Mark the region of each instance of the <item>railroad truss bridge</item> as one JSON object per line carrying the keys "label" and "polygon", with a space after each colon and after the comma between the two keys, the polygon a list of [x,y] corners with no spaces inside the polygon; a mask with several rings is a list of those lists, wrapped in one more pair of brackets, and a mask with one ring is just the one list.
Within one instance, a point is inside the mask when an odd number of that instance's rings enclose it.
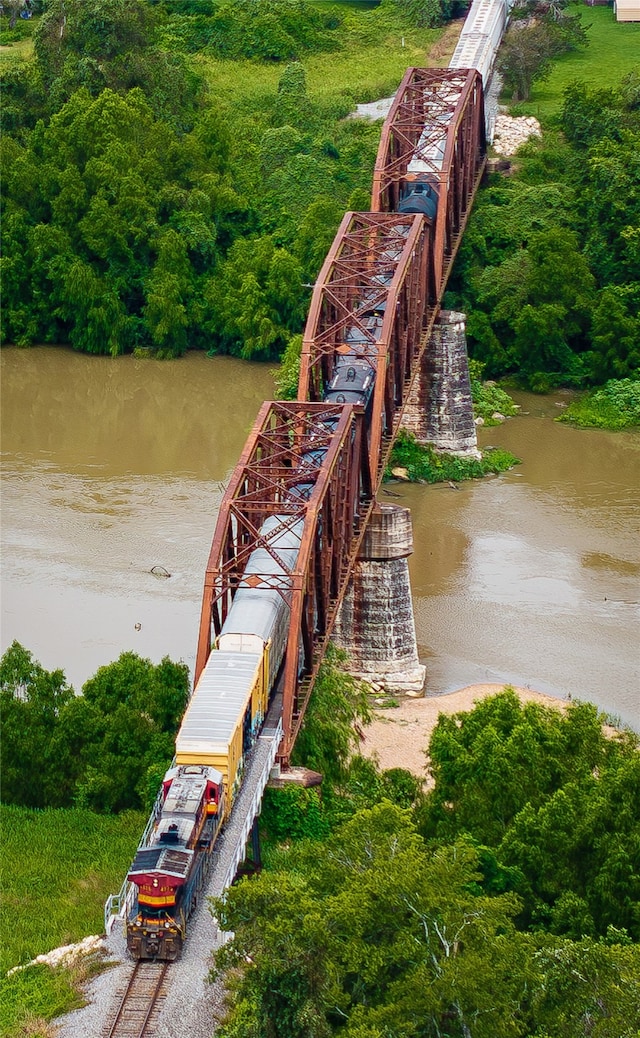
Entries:
{"label": "railroad truss bridge", "polygon": [[[406,558],[412,549],[409,511],[378,503],[376,498],[395,438],[404,424],[442,448],[453,427],[457,437],[457,453],[477,454],[469,387],[463,316],[440,313],[442,297],[487,159],[482,75],[474,69],[410,69],[406,71],[384,126],[374,172],[371,211],[345,215],[317,279],[304,335],[297,400],[264,402],[222,500],[206,569],[194,681],[195,689],[239,590],[262,589],[279,595],[287,610],[287,626],[278,681],[264,725],[246,762],[241,786],[215,849],[206,894],[219,897],[233,880],[250,839],[266,785],[276,763],[285,775],[329,639],[333,637],[356,657],[373,657],[376,673],[387,670],[396,687],[415,681],[420,688],[424,673],[418,662]],[[367,643],[367,581],[359,571],[378,564],[391,566],[373,578],[386,589],[393,583],[404,603],[392,602],[388,627],[404,612],[408,629],[390,640],[409,644],[409,659],[381,660]],[[128,883],[104,907],[107,934],[116,918],[127,916],[134,891]],[[451,332],[463,359],[455,393],[447,395],[447,381],[451,381],[451,354],[440,349]],[[299,549],[287,553],[279,549],[294,532]],[[462,421],[451,402],[466,397]],[[432,431],[433,413],[451,427]],[[152,815],[140,847],[154,830]],[[256,566],[256,559],[273,560],[277,565]]]}
{"label": "railroad truss bridge", "polygon": [[[196,683],[223,625],[249,556],[259,548],[277,558],[273,543],[301,520],[304,532],[295,565],[289,569],[286,590],[276,581],[290,609],[289,634],[281,679],[283,735],[276,757],[286,769],[328,641],[338,623],[341,641],[353,639],[338,616],[367,537],[377,543],[381,532],[374,527],[391,525],[375,500],[392,447],[407,411],[424,399],[433,343],[437,339],[441,300],[486,162],[485,120],[481,74],[474,70],[411,68],[406,72],[385,123],[374,171],[371,212],[346,213],[315,284],[304,336],[297,400],[264,402],[224,496],[206,569],[195,673]],[[351,394],[330,392],[336,369],[360,358],[368,364],[375,380],[367,403],[349,401]],[[403,197],[414,183],[430,183],[437,198],[435,213],[401,212]],[[273,575],[251,573],[250,586],[275,586]],[[290,488],[300,482],[302,472],[311,491],[296,499]],[[366,628],[361,601],[348,610]],[[471,451],[475,454],[475,430],[469,404]],[[268,517],[279,519],[266,536],[262,532]]]}

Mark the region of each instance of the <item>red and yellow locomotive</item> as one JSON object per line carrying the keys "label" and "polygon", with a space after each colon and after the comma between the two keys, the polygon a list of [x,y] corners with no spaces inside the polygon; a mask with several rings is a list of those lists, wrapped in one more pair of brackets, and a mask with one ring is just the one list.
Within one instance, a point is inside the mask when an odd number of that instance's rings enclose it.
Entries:
{"label": "red and yellow locomotive", "polygon": [[205,765],[180,765],[169,770],[163,780],[163,799],[160,814],[149,843],[139,848],[127,878],[137,886],[137,901],[127,922],[127,947],[136,959],[175,959],[179,956],[186,932],[186,924],[208,875],[212,848],[225,812],[223,775],[213,767]]}

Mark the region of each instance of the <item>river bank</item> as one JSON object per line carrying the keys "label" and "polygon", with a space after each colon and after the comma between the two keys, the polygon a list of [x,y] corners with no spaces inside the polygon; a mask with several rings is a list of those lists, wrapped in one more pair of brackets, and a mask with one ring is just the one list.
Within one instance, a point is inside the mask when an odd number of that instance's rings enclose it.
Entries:
{"label": "river bank", "polygon": [[[364,729],[360,751],[365,757],[375,758],[384,770],[402,766],[421,779],[425,779],[427,762],[426,752],[432,732],[441,714],[451,715],[472,710],[475,704],[485,698],[503,691],[506,686],[497,682],[471,685],[446,694],[399,700],[398,706],[376,709],[373,722]],[[514,689],[522,702],[534,702],[546,707],[562,709],[567,705],[567,701],[525,687],[518,687]],[[429,787],[433,784],[428,779],[425,786]]]}
{"label": "river bank", "polygon": [[[1,652],[16,638],[49,670],[61,667],[76,690],[102,666],[129,649],[157,663],[166,655],[193,665],[205,567],[221,495],[263,400],[274,396],[269,367],[200,354],[158,364],[134,358],[89,358],[63,348],[2,351],[2,597]],[[409,561],[420,661],[427,667],[426,702],[451,700],[441,694],[487,683],[535,689],[558,699],[585,698],[640,731],[640,650],[638,642],[640,563],[640,431],[578,430],[553,421],[569,398],[561,392],[544,397],[516,393],[520,414],[497,427],[478,429],[480,446],[496,445],[519,457],[522,463],[508,473],[451,486],[394,484],[392,500],[411,509],[415,550]],[[158,566],[171,576],[157,577]]]}

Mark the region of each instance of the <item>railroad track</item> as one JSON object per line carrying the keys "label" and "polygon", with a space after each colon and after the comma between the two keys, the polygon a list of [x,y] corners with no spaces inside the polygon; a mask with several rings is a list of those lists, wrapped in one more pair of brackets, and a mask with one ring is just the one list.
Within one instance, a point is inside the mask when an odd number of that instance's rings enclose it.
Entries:
{"label": "railroad track", "polygon": [[162,986],[169,966],[167,962],[138,961],[135,966],[117,1009],[115,1017],[105,1032],[105,1038],[152,1038],[152,1031],[154,1012],[163,996]]}

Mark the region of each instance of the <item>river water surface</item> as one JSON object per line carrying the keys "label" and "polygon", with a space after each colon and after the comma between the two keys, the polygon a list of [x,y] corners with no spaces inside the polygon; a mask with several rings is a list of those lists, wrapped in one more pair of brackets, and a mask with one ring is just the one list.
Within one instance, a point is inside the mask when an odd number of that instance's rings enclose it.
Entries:
{"label": "river water surface", "polygon": [[[76,689],[101,666],[131,649],[156,661],[166,654],[193,666],[204,571],[223,487],[238,458],[262,401],[274,394],[269,368],[196,353],[177,361],[89,358],[59,347],[28,350],[4,349],[0,355],[2,382],[2,651],[16,638],[49,670],[60,666]],[[503,445],[524,462],[508,474],[451,488],[389,484],[381,499],[409,505],[413,513],[415,552],[410,562],[420,655],[427,668],[427,694],[445,692],[474,682],[509,681],[563,697],[586,698],[640,730],[640,434],[574,430],[554,422],[564,397],[518,396],[523,413],[496,429],[480,430],[481,444]],[[161,566],[170,577],[153,576],[152,568]]]}

